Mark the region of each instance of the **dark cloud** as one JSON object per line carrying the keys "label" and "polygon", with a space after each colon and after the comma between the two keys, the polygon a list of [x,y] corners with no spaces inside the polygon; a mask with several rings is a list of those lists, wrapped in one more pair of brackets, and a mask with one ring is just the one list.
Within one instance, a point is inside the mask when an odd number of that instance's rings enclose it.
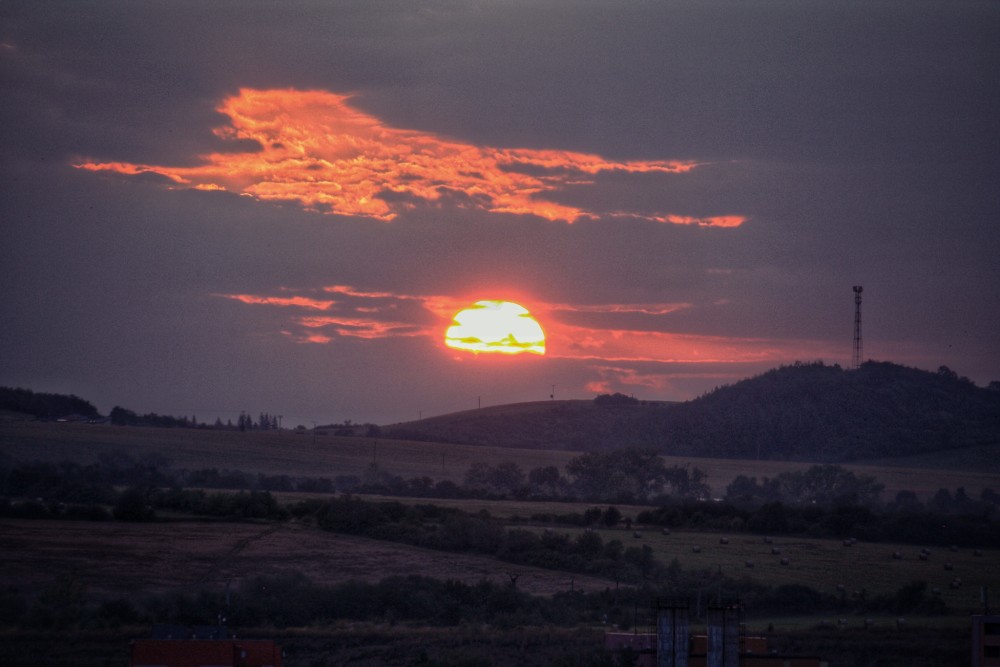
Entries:
{"label": "dark cloud", "polygon": [[[306,417],[385,421],[491,403],[547,397],[588,397],[598,387],[654,398],[681,399],[804,354],[833,351],[826,361],[846,363],[850,355],[854,284],[865,284],[865,348],[869,356],[930,368],[945,364],[981,383],[999,378],[1000,248],[1000,86],[1000,6],[992,2],[605,2],[577,0],[499,5],[487,2],[337,2],[329,3],[170,2],[4,3],[0,8],[0,104],[3,243],[0,247],[1,383],[83,394],[106,411],[115,404],[163,412],[264,410]],[[571,225],[526,215],[489,213],[486,198],[443,184],[438,201],[385,190],[379,196],[401,211],[393,222],[305,211],[296,202],[262,202],[231,193],[170,189],[153,173],[130,178],[72,168],[80,160],[192,167],[207,153],[259,150],[212,133],[228,121],[216,108],[243,88],[320,90],[353,95],[350,103],[387,125],[477,147],[543,149],[598,154],[612,161],[692,160],[701,166],[683,174],[603,172],[566,180],[564,173],[519,163],[514,171],[561,178],[544,199],[591,212]],[[431,335],[366,338],[334,334],[326,344],[296,342],[288,307],[255,305],[222,296],[242,294],[337,299],[336,316],[361,313],[403,335],[447,325],[446,318],[401,295],[469,300],[507,297],[580,309],[548,312],[552,331],[571,326],[745,340],[752,350],[779,350],[758,363],[743,358],[714,363],[540,357],[520,365],[448,355]],[[732,229],[664,223],[617,214],[746,217]],[[670,313],[604,315],[584,307],[618,304],[687,304]],[[351,286],[357,292],[323,293],[331,285]]]}

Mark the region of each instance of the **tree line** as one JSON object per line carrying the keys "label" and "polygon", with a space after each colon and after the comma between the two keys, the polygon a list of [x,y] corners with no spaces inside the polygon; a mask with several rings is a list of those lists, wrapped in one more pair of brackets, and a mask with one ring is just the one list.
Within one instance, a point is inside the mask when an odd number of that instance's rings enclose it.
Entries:
{"label": "tree line", "polygon": [[158,623],[185,626],[210,625],[222,622],[235,628],[260,627],[286,628],[328,625],[331,621],[342,620],[388,623],[411,622],[444,627],[488,624],[498,628],[597,625],[630,629],[634,623],[650,624],[654,599],[671,596],[711,579],[709,590],[739,597],[753,614],[836,613],[946,614],[946,604],[920,581],[907,584],[891,594],[856,600],[794,584],[771,587],[674,567],[675,581],[668,586],[638,587],[608,587],[601,591],[585,592],[568,588],[549,596],[532,595],[519,588],[514,580],[495,581],[485,579],[471,583],[415,575],[389,577],[377,582],[350,581],[329,585],[315,583],[297,571],[249,578],[228,591],[215,587],[147,595],[143,598],[125,597],[97,599],[80,580],[69,574],[57,575],[34,597],[13,586],[0,590],[0,628],[40,630],[102,629]]}
{"label": "tree line", "polygon": [[94,420],[100,416],[96,407],[89,402],[74,395],[66,395],[31,391],[23,388],[0,387],[0,409],[32,416],[41,419],[54,419],[75,415]]}

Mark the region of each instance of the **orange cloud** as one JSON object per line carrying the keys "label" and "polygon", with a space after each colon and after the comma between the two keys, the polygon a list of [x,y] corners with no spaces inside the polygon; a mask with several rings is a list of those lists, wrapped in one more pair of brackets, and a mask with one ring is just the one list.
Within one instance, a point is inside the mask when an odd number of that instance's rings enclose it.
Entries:
{"label": "orange cloud", "polygon": [[318,300],[305,297],[281,297],[259,296],[244,294],[219,294],[219,296],[236,300],[249,304],[261,304],[265,305],[290,306],[309,308],[319,310],[327,310],[336,302],[329,300]]}
{"label": "orange cloud", "polygon": [[[252,141],[261,147],[258,151],[215,153],[200,156],[199,166],[177,167],[132,163],[83,161],[75,166],[92,171],[107,171],[130,175],[155,174],[171,180],[175,187],[230,191],[272,201],[292,201],[317,212],[391,220],[418,201],[436,203],[447,197],[455,206],[504,213],[525,214],[572,223],[585,215],[594,217],[602,213],[544,199],[546,195],[566,186],[584,183],[578,175],[614,171],[634,173],[684,173],[697,167],[697,163],[680,161],[612,161],[598,155],[566,151],[483,147],[452,141],[424,132],[389,127],[379,119],[351,107],[348,96],[322,91],[242,89],[239,94],[224,99],[217,110],[229,118],[228,124],[215,130],[218,137],[235,141]],[[647,214],[621,212],[612,214],[675,224],[728,227],[742,225],[742,216],[694,218],[664,213]]]}
{"label": "orange cloud", "polygon": [[664,217],[657,217],[651,218],[657,221],[685,225],[694,225],[706,227],[720,227],[727,228],[740,226],[746,221],[746,217],[737,215],[706,217],[697,217],[673,215],[669,215]]}
{"label": "orange cloud", "polygon": [[582,313],[634,314],[655,315],[664,315],[691,307],[691,304],[683,303],[664,303],[660,304],[610,304],[588,305],[552,304],[547,307],[553,311],[562,311]]}
{"label": "orange cloud", "polygon": [[695,217],[672,214],[662,215],[640,215],[624,212],[617,212],[609,215],[613,217],[639,218],[662,223],[706,227],[730,228],[739,227],[747,221],[748,217],[738,215]]}
{"label": "orange cloud", "polygon": [[[402,336],[425,336],[429,333],[425,328],[404,322],[388,322],[366,317],[335,317],[324,316],[320,317],[301,317],[294,320],[301,326],[312,329],[327,329],[341,337],[349,337],[367,339],[375,339]],[[310,340],[310,342],[330,342],[331,338],[311,333],[307,338],[325,338],[326,340]]]}
{"label": "orange cloud", "polygon": [[[546,355],[551,358],[593,361],[605,364],[664,363],[779,363],[797,359],[837,358],[840,349],[831,349],[821,342],[729,337],[672,333],[665,316],[692,305],[683,303],[603,304],[578,305],[530,301],[530,310],[544,330]],[[311,311],[324,311],[320,314],[293,314],[290,319],[293,329],[282,332],[300,342],[329,343],[344,337],[371,340],[398,337],[426,337],[446,349],[445,335],[456,314],[469,305],[469,299],[438,295],[420,295],[358,289],[348,285],[333,285],[311,291],[342,295],[343,299],[325,300],[311,296],[217,295],[251,305],[274,305]],[[658,376],[652,374],[647,378],[624,376],[619,372],[615,377],[619,383],[651,387]],[[594,323],[575,325],[564,321],[572,312],[606,316]],[[648,317],[649,326],[642,330],[620,325],[623,317],[630,318],[637,314]],[[676,379],[676,372],[668,377]]]}
{"label": "orange cloud", "polygon": [[702,363],[749,363],[778,362],[796,359],[836,358],[837,352],[818,342],[743,338],[608,328],[578,327],[556,322],[549,322],[547,329],[549,356],[570,359],[588,359],[607,362]]}

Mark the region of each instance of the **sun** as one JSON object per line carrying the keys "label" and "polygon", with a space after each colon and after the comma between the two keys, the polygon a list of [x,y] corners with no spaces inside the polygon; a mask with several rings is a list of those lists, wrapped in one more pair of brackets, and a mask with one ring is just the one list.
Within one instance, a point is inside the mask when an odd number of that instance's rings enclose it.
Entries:
{"label": "sun", "polygon": [[526,308],[513,302],[494,300],[484,300],[460,311],[453,317],[453,324],[446,330],[444,342],[449,347],[478,353],[482,352],[512,354],[531,353],[545,355],[545,336],[542,328]]}

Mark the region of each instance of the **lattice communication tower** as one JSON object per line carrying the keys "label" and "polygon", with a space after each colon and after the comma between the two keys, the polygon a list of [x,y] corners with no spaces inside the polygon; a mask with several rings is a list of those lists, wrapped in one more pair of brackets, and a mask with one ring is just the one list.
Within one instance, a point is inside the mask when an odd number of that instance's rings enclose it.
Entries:
{"label": "lattice communication tower", "polygon": [[863,348],[861,322],[862,324],[861,313],[862,294],[863,288],[859,285],[853,287],[855,298],[855,311],[854,326],[853,349],[853,368],[858,369],[862,363],[863,357]]}

